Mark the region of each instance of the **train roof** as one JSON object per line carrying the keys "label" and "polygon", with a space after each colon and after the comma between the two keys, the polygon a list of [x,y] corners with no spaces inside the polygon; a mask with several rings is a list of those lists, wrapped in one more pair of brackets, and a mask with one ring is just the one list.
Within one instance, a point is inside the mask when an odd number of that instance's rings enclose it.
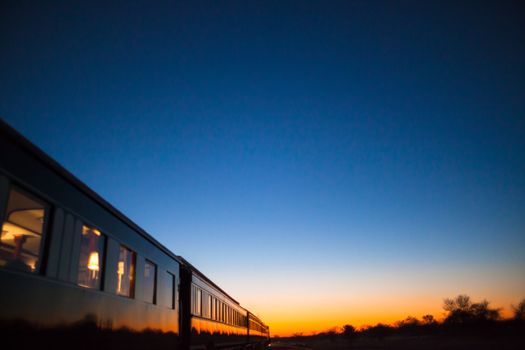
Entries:
{"label": "train roof", "polygon": [[239,302],[232,297],[216,284],[207,277],[194,266],[181,256],[177,256],[183,265],[184,266],[188,268],[191,272],[199,277],[225,295],[234,302],[238,305],[240,306],[247,311],[246,309],[241,306]]}

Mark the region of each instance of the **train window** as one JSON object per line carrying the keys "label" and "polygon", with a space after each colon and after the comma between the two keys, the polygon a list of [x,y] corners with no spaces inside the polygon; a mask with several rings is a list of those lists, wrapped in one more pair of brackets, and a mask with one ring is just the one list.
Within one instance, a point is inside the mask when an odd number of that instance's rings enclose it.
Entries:
{"label": "train window", "polygon": [[3,223],[0,238],[0,266],[17,270],[29,272],[36,272],[41,254],[41,245],[43,233],[49,210],[48,205],[16,189],[10,189],[5,216],[5,220]]}
{"label": "train window", "polygon": [[211,307],[211,318],[212,320],[216,320],[216,299],[214,297],[210,297],[212,298]]}
{"label": "train window", "polygon": [[202,292],[198,287],[196,290],[196,315],[201,315],[202,313]]}
{"label": "train window", "polygon": [[82,226],[81,236],[80,251],[77,282],[79,286],[96,289],[100,289],[101,285],[101,276],[103,269],[105,236],[98,230],[87,226]]}
{"label": "train window", "polygon": [[164,305],[172,309],[175,309],[175,298],[174,293],[175,287],[174,289],[175,283],[175,276],[171,273],[166,271],[165,282]]}
{"label": "train window", "polygon": [[128,249],[123,246],[120,246],[119,258],[117,268],[117,285],[116,294],[132,298],[134,295],[134,285],[135,279],[134,277],[135,269],[136,253]]}
{"label": "train window", "polygon": [[201,316],[205,317],[209,317],[207,315],[207,307],[208,303],[207,294],[205,291],[201,291]]}
{"label": "train window", "polygon": [[146,260],[144,265],[143,288],[143,300],[149,303],[155,304],[156,302],[155,288],[156,282],[156,265],[151,262]]}
{"label": "train window", "polygon": [[202,290],[196,286],[192,284],[192,294],[191,298],[192,304],[192,314],[197,315],[202,315],[203,308],[202,307],[202,301],[203,303],[202,294]]}
{"label": "train window", "polygon": [[196,313],[196,286],[192,285],[191,288],[191,299],[190,297],[191,303],[191,314],[195,315]]}
{"label": "train window", "polygon": [[209,295],[207,297],[207,317],[210,318],[212,317],[212,297],[213,296]]}

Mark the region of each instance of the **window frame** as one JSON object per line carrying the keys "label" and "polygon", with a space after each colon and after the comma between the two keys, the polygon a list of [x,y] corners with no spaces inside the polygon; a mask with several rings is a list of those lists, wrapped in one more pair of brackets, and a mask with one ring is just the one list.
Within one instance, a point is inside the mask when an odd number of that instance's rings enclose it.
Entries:
{"label": "window frame", "polygon": [[[11,193],[12,191],[16,191],[34,201],[42,205],[44,212],[44,221],[42,225],[42,231],[40,245],[38,251],[38,258],[35,266],[35,270],[30,272],[25,272],[25,273],[32,275],[43,275],[47,261],[47,255],[48,251],[47,246],[48,239],[47,239],[50,229],[52,214],[54,207],[53,203],[45,198],[45,196],[40,195],[33,191],[26,188],[11,180],[9,177],[5,176],[7,180],[7,191],[5,197],[0,199],[4,200],[3,207],[3,211],[1,214],[0,229],[2,228],[8,216],[7,210]],[[24,272],[24,271],[2,267],[0,267],[2,269],[6,269],[10,271]]]}
{"label": "window frame", "polygon": [[165,271],[167,276],[163,277],[168,279],[168,281],[164,283],[170,283],[171,285],[171,294],[169,298],[171,305],[162,305],[169,309],[174,310],[176,309],[176,275],[173,273],[169,271]]}
{"label": "window frame", "polygon": [[[130,279],[129,295],[122,294],[118,292],[118,287],[115,291],[115,295],[123,297],[130,299],[135,299],[136,293],[136,287],[137,265],[137,252],[133,250],[126,245],[118,242],[119,246],[117,261],[117,269],[115,272],[117,276],[117,287],[118,285],[118,264],[120,261],[120,249],[123,248],[131,253],[132,257],[133,275],[133,279]],[[124,276],[127,274],[123,274]]]}
{"label": "window frame", "polygon": [[[105,291],[104,281],[105,283],[105,275],[107,270],[107,266],[108,244],[109,236],[99,228],[95,225],[88,223],[81,219],[82,223],[81,231],[83,227],[87,227],[91,229],[95,229],[98,230],[103,238],[102,257],[99,257],[99,262],[102,266],[100,273],[100,284],[99,288],[94,288],[83,286],[78,283],[78,270],[79,266],[77,266],[77,280],[75,284],[80,287],[91,290],[100,291]],[[80,255],[81,253],[79,249],[79,254],[78,259],[80,264]],[[82,232],[79,233],[82,235]]]}
{"label": "window frame", "polygon": [[157,295],[157,291],[158,271],[158,266],[152,261],[148,259],[144,259],[144,270],[148,264],[152,266],[153,266],[154,270],[153,285],[153,300],[151,301],[149,300],[145,300],[144,291],[144,280],[143,278],[142,285],[142,299],[149,304],[153,305],[157,305],[158,304]]}

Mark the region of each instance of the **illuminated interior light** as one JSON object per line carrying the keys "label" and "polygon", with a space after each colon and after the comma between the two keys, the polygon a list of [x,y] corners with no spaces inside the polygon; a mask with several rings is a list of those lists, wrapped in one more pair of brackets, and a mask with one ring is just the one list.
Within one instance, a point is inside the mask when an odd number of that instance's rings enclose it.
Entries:
{"label": "illuminated interior light", "polygon": [[123,261],[119,261],[118,264],[117,275],[118,273],[118,280],[117,291],[120,292],[122,288],[122,279],[124,272],[124,263]]}
{"label": "illuminated interior light", "polygon": [[93,233],[98,236],[102,235],[101,234],[101,232],[97,229],[93,229]]}
{"label": "illuminated interior light", "polygon": [[99,271],[99,256],[98,252],[92,252],[89,257],[88,264],[87,266],[89,270],[95,271]]}

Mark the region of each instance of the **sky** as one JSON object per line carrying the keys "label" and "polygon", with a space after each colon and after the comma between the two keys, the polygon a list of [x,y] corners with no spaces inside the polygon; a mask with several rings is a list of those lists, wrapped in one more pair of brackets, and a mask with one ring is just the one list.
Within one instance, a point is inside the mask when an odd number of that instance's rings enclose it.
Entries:
{"label": "sky", "polygon": [[346,324],[361,326],[428,314],[443,317],[442,299],[468,293],[474,300],[487,299],[507,312],[525,296],[525,7],[518,1],[469,2],[457,1],[209,1],[24,2],[2,1],[0,12],[0,116],[176,254],[182,255],[269,325],[273,335],[307,334]]}

